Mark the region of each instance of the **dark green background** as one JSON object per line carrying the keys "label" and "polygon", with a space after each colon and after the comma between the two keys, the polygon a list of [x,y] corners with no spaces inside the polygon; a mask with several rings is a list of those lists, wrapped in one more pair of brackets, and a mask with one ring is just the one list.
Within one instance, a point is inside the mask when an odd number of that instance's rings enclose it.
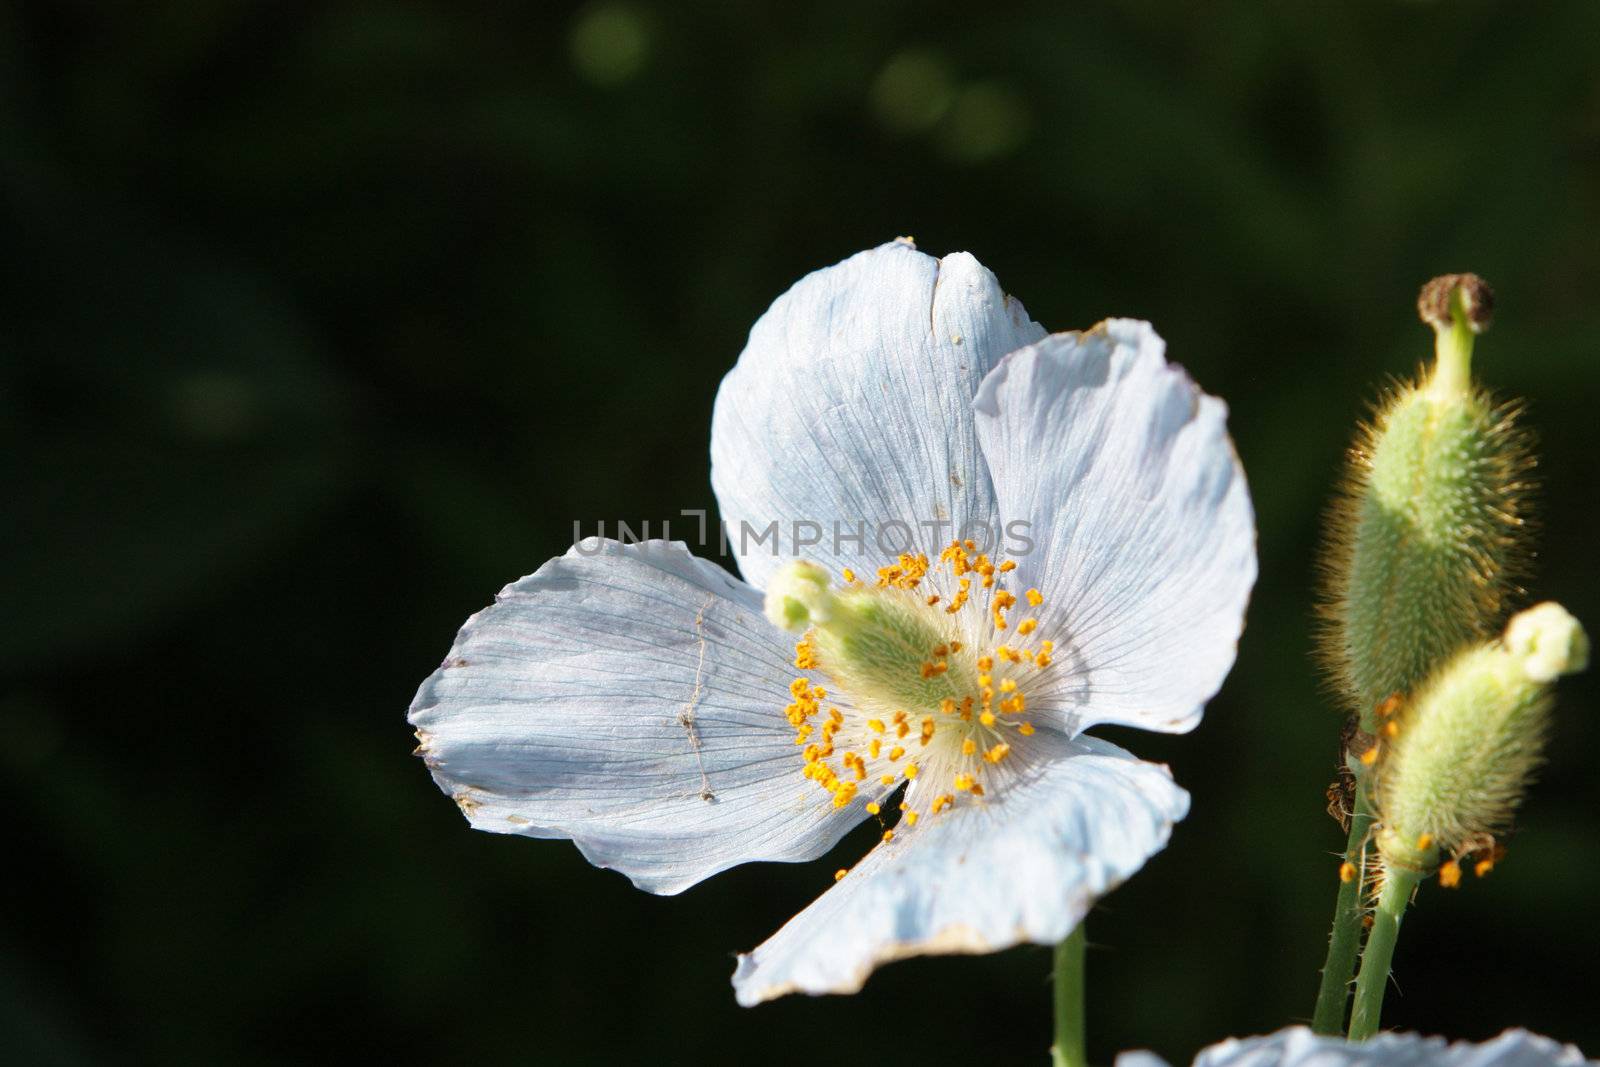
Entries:
{"label": "dark green background", "polygon": [[[1048,1036],[1048,950],[894,964],[857,996],[734,1007],[731,954],[756,945],[866,846],[859,836],[813,865],[743,867],[670,900],[648,897],[559,844],[472,833],[411,757],[405,707],[468,613],[599,522],[659,520],[709,506],[707,444],[712,395],[757,315],[801,274],[903,233],[932,253],[971,249],[1050,328],[1084,327],[1109,314],[1149,317],[1202,385],[1226,398],[1259,513],[1261,573],[1236,671],[1190,737],[1113,736],[1172,767],[1195,800],[1171,847],[1092,916],[1092,1055],[1145,1045],[1171,1056],[1309,1015],[1333,892],[1339,832],[1321,811],[1340,727],[1309,660],[1309,591],[1321,511],[1353,422],[1384,375],[1408,372],[1430,349],[1411,300],[1429,275],[1472,268],[1497,285],[1502,309],[1477,363],[1488,382],[1529,400],[1542,443],[1544,541],[1530,598],[1556,597],[1600,628],[1594,547],[1600,314],[1600,4],[1003,5],[918,2],[529,4],[81,3],[0,6],[0,423],[4,480],[0,740],[6,903],[0,922],[0,1041],[29,1063],[253,1063],[346,1057],[449,1063],[1040,1062]],[[1566,683],[1550,761],[1501,870],[1453,894],[1427,887],[1403,934],[1386,1023],[1477,1039],[1518,1023],[1600,1050],[1590,979],[1600,947],[1594,677]]]}

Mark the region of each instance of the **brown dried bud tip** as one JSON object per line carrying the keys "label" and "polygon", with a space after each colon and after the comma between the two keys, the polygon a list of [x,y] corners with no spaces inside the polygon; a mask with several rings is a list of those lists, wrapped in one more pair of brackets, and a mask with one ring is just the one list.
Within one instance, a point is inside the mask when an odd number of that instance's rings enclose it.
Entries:
{"label": "brown dried bud tip", "polygon": [[1459,289],[1461,305],[1469,328],[1475,333],[1480,333],[1489,327],[1493,316],[1494,296],[1492,289],[1481,277],[1470,273],[1444,275],[1433,279],[1424,285],[1419,293],[1418,304],[1419,318],[1437,330],[1448,329],[1452,324],[1451,298]]}

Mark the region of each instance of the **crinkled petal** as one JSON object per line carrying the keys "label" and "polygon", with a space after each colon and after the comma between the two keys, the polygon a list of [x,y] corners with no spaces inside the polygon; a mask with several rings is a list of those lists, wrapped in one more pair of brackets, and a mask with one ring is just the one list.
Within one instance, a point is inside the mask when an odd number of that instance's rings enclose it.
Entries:
{"label": "crinkled petal", "polygon": [[[1291,1027],[1266,1036],[1227,1040],[1203,1050],[1194,1061],[1194,1067],[1566,1067],[1588,1063],[1579,1049],[1521,1029],[1508,1030],[1492,1040],[1477,1044],[1465,1042],[1447,1043],[1443,1037],[1425,1037],[1412,1033],[1385,1033],[1355,1045],[1340,1038],[1315,1035],[1306,1027]],[[1162,1059],[1149,1052],[1128,1052],[1118,1056],[1115,1067],[1168,1067]]]}
{"label": "crinkled petal", "polygon": [[[869,569],[909,548],[909,536],[924,550],[949,541],[964,524],[993,525],[993,492],[975,440],[970,402],[983,378],[1002,356],[1045,335],[972,255],[962,253],[935,260],[901,240],[866,252],[801,279],[753,327],[747,346],[718,391],[712,426],[712,479],[730,541],[744,576],[759,587],[785,559],[803,555],[831,568]],[[776,521],[776,539],[756,540]],[[865,545],[850,541],[866,525]],[[835,540],[835,522],[846,537]]]}
{"label": "crinkled petal", "polygon": [[729,866],[752,860],[805,860],[822,854],[862,816],[859,805],[840,813],[800,773],[802,762],[783,711],[794,674],[794,641],[764,620],[760,593],[675,543],[622,544],[592,538],[500,592],[495,604],[467,620],[443,666],[423,683],[409,712],[435,780],[479,830],[573,840],[592,863],[617,869],[651,892],[674,893]]}
{"label": "crinkled petal", "polygon": [[1242,469],[1227,434],[1224,402],[1201,392],[1180,368],[1164,361],[1164,344],[1148,323],[1113,319],[1083,334],[1059,334],[1008,356],[985,380],[975,402],[978,436],[995,485],[1000,516],[1007,529],[1024,521],[1033,548],[1019,555],[1013,589],[1037,588],[1044,596],[1039,629],[1057,642],[1058,677],[1067,683],[1066,729],[1114,722],[1173,733],[1191,729],[1232,665],[1248,599],[1257,571],[1253,511]]}
{"label": "crinkled petal", "polygon": [[1096,899],[1126,879],[1167,842],[1173,822],[1187,814],[1188,797],[1163,766],[1142,762],[1112,744],[1085,736],[1072,740],[1045,730],[1030,740],[1030,769],[980,802],[967,800],[938,816],[924,815],[914,829],[901,824],[895,840],[880,845],[842,879],[753,952],[740,957],[733,981],[740,1004],[751,1005],[792,992],[847,993],[856,991],[879,964],[915,955],[993,952],[1024,942],[1055,943],[1069,935]]}

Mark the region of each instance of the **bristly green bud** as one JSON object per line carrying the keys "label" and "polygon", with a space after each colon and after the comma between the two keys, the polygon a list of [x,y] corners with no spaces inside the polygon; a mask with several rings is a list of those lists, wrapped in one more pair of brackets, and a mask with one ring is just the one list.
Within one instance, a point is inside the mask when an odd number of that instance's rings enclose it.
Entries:
{"label": "bristly green bud", "polygon": [[1378,846],[1388,864],[1415,871],[1431,868],[1441,852],[1456,859],[1468,852],[1491,852],[1496,836],[1505,833],[1532,774],[1541,759],[1555,678],[1587,667],[1588,640],[1580,624],[1561,606],[1549,601],[1514,616],[1502,639],[1464,650],[1442,667],[1380,730],[1380,752],[1373,783],[1379,821]]}
{"label": "bristly green bud", "polygon": [[1436,362],[1419,380],[1391,391],[1350,449],[1348,475],[1330,516],[1324,563],[1322,654],[1334,680],[1370,732],[1375,707],[1390,696],[1411,694],[1437,664],[1460,648],[1495,635],[1503,619],[1503,603],[1530,553],[1528,511],[1532,459],[1527,436],[1516,427],[1516,405],[1499,405],[1471,380],[1470,361],[1474,338],[1488,323],[1493,300],[1489,287],[1474,275],[1449,275],[1428,283],[1419,299],[1419,314],[1435,331]]}

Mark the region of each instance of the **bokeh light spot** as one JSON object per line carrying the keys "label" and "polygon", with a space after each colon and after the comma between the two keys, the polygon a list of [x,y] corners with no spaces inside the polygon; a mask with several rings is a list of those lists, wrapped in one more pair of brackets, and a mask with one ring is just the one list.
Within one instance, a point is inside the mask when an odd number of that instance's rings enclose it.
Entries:
{"label": "bokeh light spot", "polygon": [[618,3],[598,3],[585,8],[575,18],[570,32],[569,45],[572,61],[578,74],[592,83],[603,86],[619,85],[632,79],[641,71],[648,57],[651,45],[649,28],[643,15],[633,5]]}
{"label": "bokeh light spot", "polygon": [[870,91],[870,102],[873,113],[884,127],[896,133],[909,134],[929,129],[946,114],[955,96],[955,89],[946,60],[939,53],[926,49],[909,49],[892,56],[876,77]]}
{"label": "bokeh light spot", "polygon": [[1005,86],[990,81],[965,86],[957,96],[942,129],[942,146],[949,156],[961,162],[980,163],[1003,157],[1016,151],[1026,140],[1033,124],[1031,111],[1021,95]]}

